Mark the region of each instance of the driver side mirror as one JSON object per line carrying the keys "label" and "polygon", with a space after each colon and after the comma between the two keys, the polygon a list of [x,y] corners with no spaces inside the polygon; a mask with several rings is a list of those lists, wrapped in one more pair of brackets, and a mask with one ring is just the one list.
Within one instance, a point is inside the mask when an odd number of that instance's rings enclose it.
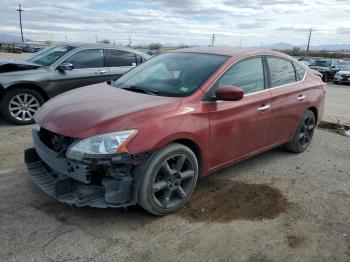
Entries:
{"label": "driver side mirror", "polygon": [[223,85],[225,86],[221,86],[215,90],[215,100],[232,101],[237,101],[242,99],[244,95],[244,90],[240,87],[233,86],[227,85]]}
{"label": "driver side mirror", "polygon": [[74,65],[71,63],[63,63],[59,65],[58,65],[56,69],[60,71],[72,70],[74,69]]}

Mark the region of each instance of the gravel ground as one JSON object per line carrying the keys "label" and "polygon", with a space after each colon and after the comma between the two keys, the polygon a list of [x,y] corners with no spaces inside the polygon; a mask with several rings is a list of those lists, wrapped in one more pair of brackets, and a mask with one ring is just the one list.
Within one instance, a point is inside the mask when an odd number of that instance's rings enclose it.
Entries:
{"label": "gravel ground", "polygon": [[328,85],[326,97],[326,103],[325,107],[324,120],[334,122],[341,122],[339,123],[350,125],[350,84],[337,85],[329,83]]}
{"label": "gravel ground", "polygon": [[[160,218],[149,215],[140,208],[114,209],[74,208],[57,202],[45,194],[27,177],[23,160],[23,150],[31,146],[30,130],[36,126],[12,126],[0,120],[0,261],[240,261],[249,262],[294,261],[299,262],[350,261],[350,138],[322,129],[317,130],[313,142],[305,153],[298,155],[287,152],[280,148],[272,150],[228,168],[201,180],[191,200],[184,209],[175,214]],[[349,103],[344,102],[349,94],[350,86],[336,86],[330,85],[327,94],[326,117],[338,117],[344,120],[350,115]]]}
{"label": "gravel ground", "polygon": [[[149,215],[140,208],[116,209],[75,208],[56,202],[40,190],[26,175],[23,159],[23,150],[31,145],[30,131],[33,126],[13,127],[0,123],[0,142],[0,261],[266,261],[350,261],[350,170],[349,159],[350,155],[349,138],[321,129],[317,130],[312,144],[306,152],[300,155],[293,154],[281,149],[275,149],[238,164],[201,180],[191,202],[181,211],[176,214],[160,218]],[[263,213],[261,206],[265,206],[267,211]],[[230,180],[222,183],[223,178]],[[247,207],[254,212],[247,212]]]}

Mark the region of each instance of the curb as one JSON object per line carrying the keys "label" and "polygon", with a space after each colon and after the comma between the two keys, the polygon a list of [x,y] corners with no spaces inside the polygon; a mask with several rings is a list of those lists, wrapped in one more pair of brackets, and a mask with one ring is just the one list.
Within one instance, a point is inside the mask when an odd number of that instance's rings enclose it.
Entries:
{"label": "curb", "polygon": [[350,129],[350,125],[346,124],[343,124],[339,122],[335,123],[337,122],[325,121],[321,120],[321,121],[318,125],[317,127],[319,128],[328,129],[338,130],[343,129]]}

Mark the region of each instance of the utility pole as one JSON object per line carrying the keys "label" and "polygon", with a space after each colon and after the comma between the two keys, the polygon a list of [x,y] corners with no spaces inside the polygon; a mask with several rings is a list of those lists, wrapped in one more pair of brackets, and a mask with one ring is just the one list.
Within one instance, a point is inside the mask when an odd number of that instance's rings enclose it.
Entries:
{"label": "utility pole", "polygon": [[211,38],[211,46],[214,46],[214,42],[216,37],[215,37],[214,33]]}
{"label": "utility pole", "polygon": [[133,42],[131,36],[130,38],[130,34],[128,40],[128,45],[126,46],[131,47],[132,43]]}
{"label": "utility pole", "polygon": [[306,51],[308,52],[309,51],[310,43],[311,38],[312,28],[310,28],[308,40],[307,49]]}
{"label": "utility pole", "polygon": [[96,43],[98,43],[98,37],[96,33],[95,35]]}
{"label": "utility pole", "polygon": [[18,11],[19,12],[20,26],[21,34],[22,44],[24,41],[23,33],[22,24],[22,20],[21,16],[22,18],[21,14],[24,10],[21,8],[21,4],[19,4],[19,8],[15,11]]}

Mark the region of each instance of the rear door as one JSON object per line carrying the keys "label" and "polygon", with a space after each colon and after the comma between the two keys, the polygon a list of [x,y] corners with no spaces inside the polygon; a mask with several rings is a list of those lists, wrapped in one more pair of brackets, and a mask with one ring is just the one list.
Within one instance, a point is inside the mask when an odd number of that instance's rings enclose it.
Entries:
{"label": "rear door", "polygon": [[73,64],[74,68],[73,70],[60,71],[56,69],[54,79],[52,85],[58,94],[75,88],[98,83],[107,81],[110,77],[109,74],[109,70],[106,65],[104,53],[104,49],[88,49],[84,50],[81,50],[74,53],[69,57],[61,63],[69,63]]}
{"label": "rear door", "polygon": [[270,102],[270,91],[265,89],[267,86],[265,79],[266,71],[261,57],[253,57],[240,61],[235,64],[222,75],[214,85],[210,91],[212,96],[218,86],[230,85],[242,87],[245,95],[240,101],[218,101],[208,104],[210,120],[210,127],[211,169],[217,168],[225,164],[241,159],[262,149],[268,146],[269,131],[271,119]]}
{"label": "rear door", "polygon": [[114,80],[118,78],[125,73],[139,64],[143,62],[143,58],[140,56],[134,53],[122,50],[110,49],[107,50],[108,56],[108,62],[110,73],[111,77],[112,75],[112,80]]}
{"label": "rear door", "polygon": [[307,107],[306,102],[307,91],[302,81],[306,72],[303,68],[296,64],[298,70],[296,72],[294,64],[290,61],[279,57],[267,57],[267,62],[270,78],[270,87],[272,99],[272,119],[270,135],[270,144],[277,144],[289,141],[293,136],[300,121],[306,107]]}

